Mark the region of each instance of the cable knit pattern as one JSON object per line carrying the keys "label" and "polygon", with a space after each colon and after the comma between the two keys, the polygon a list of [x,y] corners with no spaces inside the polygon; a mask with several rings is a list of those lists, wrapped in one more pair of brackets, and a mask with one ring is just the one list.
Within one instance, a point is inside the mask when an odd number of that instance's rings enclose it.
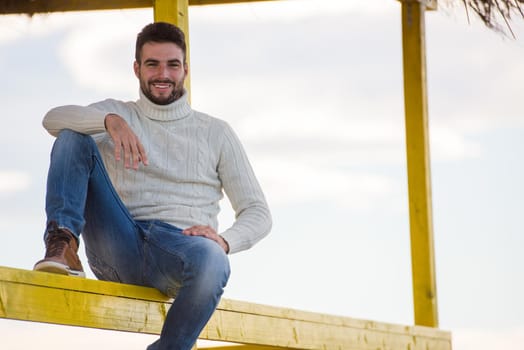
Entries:
{"label": "cable knit pattern", "polygon": [[[93,136],[100,150],[110,177],[117,191],[133,217],[137,220],[160,220],[182,228],[198,225],[208,225],[218,230],[217,216],[220,209],[218,203],[223,197],[222,189],[226,193],[236,214],[235,224],[221,233],[230,246],[230,254],[247,249],[268,234],[271,227],[271,217],[265,198],[238,138],[226,122],[191,109],[186,94],[170,105],[160,106],[151,102],[141,93],[137,102],[124,102],[110,99],[95,103],[86,107],[69,105],[55,108],[49,111],[44,118],[43,125],[54,137],[63,129],[70,129]],[[109,135],[105,132],[104,123],[105,116],[110,113],[118,114],[126,120],[143,144],[149,159],[149,165],[140,167],[137,171],[124,168],[123,164],[114,160],[114,145]]]}

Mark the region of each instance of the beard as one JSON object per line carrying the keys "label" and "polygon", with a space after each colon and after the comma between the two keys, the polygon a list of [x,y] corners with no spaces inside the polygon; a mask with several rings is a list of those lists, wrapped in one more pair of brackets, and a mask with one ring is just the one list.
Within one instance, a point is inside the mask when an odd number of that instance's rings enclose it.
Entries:
{"label": "beard", "polygon": [[[152,102],[159,105],[166,105],[170,104],[175,101],[183,95],[184,91],[183,80],[176,82],[172,80],[166,79],[156,79],[147,81],[140,80],[140,87],[144,95]],[[173,86],[172,90],[170,94],[165,96],[155,96],[152,92],[150,86],[156,83],[170,84]]]}

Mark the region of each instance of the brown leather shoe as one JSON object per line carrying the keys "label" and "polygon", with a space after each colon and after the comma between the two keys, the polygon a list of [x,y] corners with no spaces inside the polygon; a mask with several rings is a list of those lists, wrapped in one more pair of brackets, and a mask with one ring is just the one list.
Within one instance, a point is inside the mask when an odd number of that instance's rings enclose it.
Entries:
{"label": "brown leather shoe", "polygon": [[61,229],[56,227],[49,231],[45,241],[46,247],[46,253],[44,258],[36,263],[33,270],[81,277],[85,277],[81,262],[77,254],[78,250],[77,240],[71,232],[66,229]]}

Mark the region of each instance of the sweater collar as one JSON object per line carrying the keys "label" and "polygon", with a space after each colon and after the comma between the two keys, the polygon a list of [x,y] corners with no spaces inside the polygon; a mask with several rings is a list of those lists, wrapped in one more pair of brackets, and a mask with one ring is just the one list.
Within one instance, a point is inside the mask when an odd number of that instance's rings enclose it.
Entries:
{"label": "sweater collar", "polygon": [[145,115],[147,117],[154,120],[163,121],[167,121],[178,120],[186,117],[190,115],[191,109],[188,100],[188,92],[184,89],[183,95],[178,99],[170,104],[166,105],[159,105],[155,104],[148,99],[143,93],[141,89],[139,89],[139,93],[140,97],[137,102],[137,104],[140,109]]}

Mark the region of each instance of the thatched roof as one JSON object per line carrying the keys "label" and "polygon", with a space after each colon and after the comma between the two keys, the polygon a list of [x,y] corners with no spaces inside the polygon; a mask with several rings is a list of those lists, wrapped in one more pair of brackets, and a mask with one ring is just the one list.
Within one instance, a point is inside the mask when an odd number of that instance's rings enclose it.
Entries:
{"label": "thatched roof", "polygon": [[510,32],[513,37],[515,37],[510,25],[510,21],[513,15],[519,15],[524,19],[524,0],[462,0],[469,18],[469,13],[471,9],[484,23],[484,24],[490,28],[503,33]]}

